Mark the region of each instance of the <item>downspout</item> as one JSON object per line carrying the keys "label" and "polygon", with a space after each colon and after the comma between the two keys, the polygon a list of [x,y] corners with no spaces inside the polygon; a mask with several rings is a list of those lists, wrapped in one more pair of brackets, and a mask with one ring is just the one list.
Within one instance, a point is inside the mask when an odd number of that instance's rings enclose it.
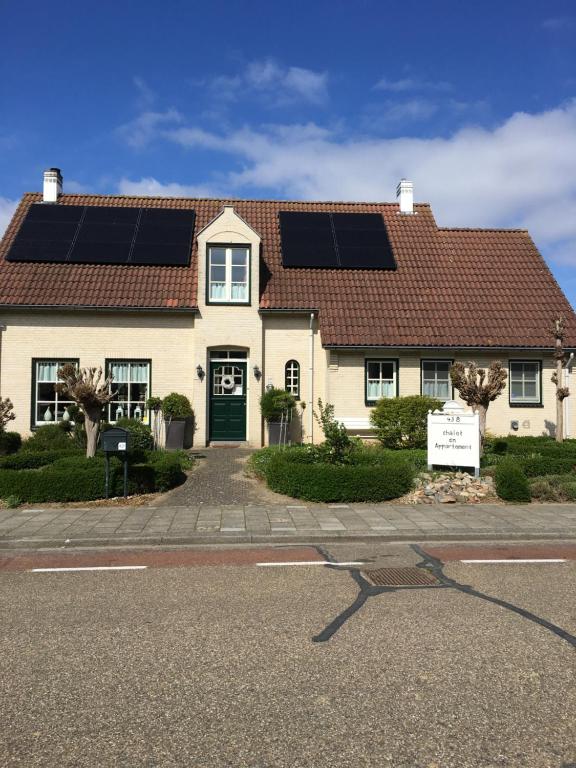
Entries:
{"label": "downspout", "polygon": [[314,399],[314,313],[311,313],[309,323],[309,407],[309,442],[313,444],[313,439],[314,419],[313,415]]}
{"label": "downspout", "polygon": [[[571,410],[570,405],[570,397],[564,398],[564,437],[569,438],[571,430],[570,427],[570,414]],[[574,358],[574,352],[571,352],[564,368],[564,380],[563,385],[569,389],[570,384],[570,380]]]}
{"label": "downspout", "polygon": [[6,325],[2,324],[0,324],[0,401],[1,399],[1,394],[2,372],[2,342],[3,332],[6,331]]}

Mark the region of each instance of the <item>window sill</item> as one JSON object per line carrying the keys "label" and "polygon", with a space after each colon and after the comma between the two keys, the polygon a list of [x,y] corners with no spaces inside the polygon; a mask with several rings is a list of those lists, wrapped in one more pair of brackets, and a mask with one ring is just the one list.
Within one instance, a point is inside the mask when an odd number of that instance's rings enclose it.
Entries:
{"label": "window sill", "polygon": [[534,403],[526,402],[522,403],[514,402],[516,403],[509,402],[509,408],[543,408],[545,405],[541,402],[532,402]]}
{"label": "window sill", "polygon": [[206,303],[207,306],[252,306],[250,301],[241,302],[231,301],[214,301],[208,300]]}

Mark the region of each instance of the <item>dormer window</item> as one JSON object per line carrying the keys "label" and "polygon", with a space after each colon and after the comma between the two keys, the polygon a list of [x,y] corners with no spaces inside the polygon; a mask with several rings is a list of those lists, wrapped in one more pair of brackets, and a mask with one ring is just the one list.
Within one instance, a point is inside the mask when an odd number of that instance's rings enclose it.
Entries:
{"label": "dormer window", "polygon": [[249,304],[249,267],[250,251],[248,247],[242,246],[208,246],[208,303],[226,303]]}

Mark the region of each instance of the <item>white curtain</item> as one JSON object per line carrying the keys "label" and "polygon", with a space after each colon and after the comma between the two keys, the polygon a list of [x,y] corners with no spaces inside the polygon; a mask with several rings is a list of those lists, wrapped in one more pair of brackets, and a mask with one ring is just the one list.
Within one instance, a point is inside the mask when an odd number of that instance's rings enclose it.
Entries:
{"label": "white curtain", "polygon": [[246,283],[232,283],[232,294],[231,296],[232,300],[247,300],[247,287]]}
{"label": "white curtain", "polygon": [[52,362],[38,362],[37,365],[37,380],[47,382],[56,382],[57,377],[58,363]]}

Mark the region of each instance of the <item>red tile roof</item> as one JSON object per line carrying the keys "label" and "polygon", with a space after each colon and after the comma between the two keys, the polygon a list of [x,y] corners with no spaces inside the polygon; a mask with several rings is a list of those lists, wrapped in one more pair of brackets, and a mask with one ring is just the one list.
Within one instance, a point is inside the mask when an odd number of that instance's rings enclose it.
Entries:
{"label": "red tile roof", "polygon": [[[58,204],[180,208],[194,208],[197,233],[228,204],[262,236],[261,309],[318,309],[322,343],[331,346],[551,347],[549,325],[559,313],[567,317],[567,346],[576,347],[576,316],[527,232],[520,230],[455,229],[438,228],[428,204],[416,204],[414,215],[400,215],[397,203],[328,203],[63,195]],[[26,194],[0,246],[0,305],[133,309],[194,310],[197,300],[197,247],[194,243],[190,267],[8,263],[4,258],[30,204],[41,200],[40,194]],[[279,210],[362,212],[378,212],[383,215],[397,264],[396,271],[282,268],[278,215]]]}

